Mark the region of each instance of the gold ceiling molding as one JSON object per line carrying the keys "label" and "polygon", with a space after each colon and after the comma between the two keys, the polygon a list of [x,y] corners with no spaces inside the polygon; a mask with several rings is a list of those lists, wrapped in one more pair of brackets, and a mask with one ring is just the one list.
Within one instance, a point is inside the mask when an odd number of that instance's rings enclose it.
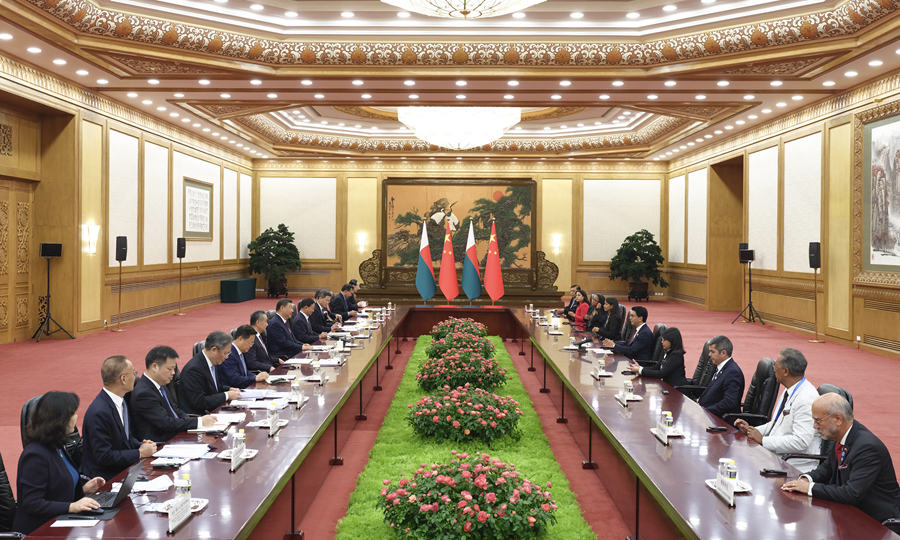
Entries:
{"label": "gold ceiling molding", "polygon": [[[646,146],[674,131],[692,124],[692,119],[658,116],[639,130],[631,133],[592,137],[564,139],[543,139],[523,140],[500,139],[491,143],[465,151],[471,153],[522,153],[551,155],[581,151],[626,150],[632,147],[635,152],[646,151]],[[447,151],[419,139],[351,138],[301,132],[286,129],[266,115],[239,116],[232,119],[277,147],[288,146],[300,151],[319,149],[326,152],[367,152],[432,153]]]}
{"label": "gold ceiling molding", "polygon": [[204,152],[216,157],[229,161],[246,168],[252,167],[252,160],[241,154],[224,147],[212,144],[207,140],[170,124],[162,122],[150,116],[82,88],[63,81],[51,75],[23,65],[0,55],[0,76],[9,79],[24,86],[39,90],[85,109],[107,115],[115,119]]}
{"label": "gold ceiling molding", "polygon": [[222,104],[227,102],[210,102],[188,101],[183,104],[212,117],[218,119],[232,118],[236,116],[244,116],[280,110],[290,106],[290,103],[284,102],[274,103],[270,101],[252,103]]}
{"label": "gold ceiling molding", "polygon": [[333,170],[350,171],[379,171],[400,172],[405,171],[416,172],[465,173],[490,171],[495,172],[523,173],[530,176],[545,173],[559,173],[588,174],[598,172],[637,172],[666,174],[667,168],[664,163],[636,161],[616,161],[578,162],[560,161],[554,162],[497,160],[485,162],[481,161],[460,162],[456,161],[438,161],[434,162],[418,161],[403,162],[390,160],[380,162],[369,159],[348,160],[344,159],[322,159],[314,158],[305,160],[255,160],[253,168],[257,171],[296,170],[308,171],[312,170],[329,171]]}
{"label": "gold ceiling molding", "polygon": [[824,39],[852,35],[877,22],[900,8],[900,0],[850,0],[834,9],[741,27],[729,28],[644,43],[496,43],[476,44],[454,43],[325,43],[278,41],[104,9],[86,0],[24,0],[65,24],[87,34],[275,65],[426,66],[640,66],[657,65]]}
{"label": "gold ceiling molding", "polygon": [[98,54],[103,58],[115,64],[117,64],[125,70],[133,75],[176,75],[199,74],[222,74],[227,72],[175,62],[169,62],[157,60],[153,60],[142,57],[119,55],[108,55]]}
{"label": "gold ceiling molding", "polygon": [[665,106],[653,107],[641,106],[640,109],[668,115],[685,116],[695,119],[709,120],[725,112],[732,111],[737,112],[738,108],[728,106],[718,107],[708,106],[704,107],[696,106]]}
{"label": "gold ceiling molding", "polygon": [[900,86],[900,74],[896,74],[822,101],[796,112],[744,132],[703,149],[686,154],[671,162],[671,170],[677,170],[698,162],[707,160],[711,158],[774,136],[849,110],[890,92],[896,92]]}
{"label": "gold ceiling molding", "polygon": [[[388,121],[398,121],[398,113],[381,109],[375,107],[359,106],[332,106],[335,110],[351,115],[368,119]],[[559,118],[583,112],[588,107],[547,107],[536,111],[524,112],[521,115],[521,121],[535,121]]]}
{"label": "gold ceiling molding", "polygon": [[786,62],[764,63],[748,63],[745,67],[740,67],[708,72],[708,74],[715,75],[744,75],[767,76],[794,76],[810,70],[814,66],[836,57],[833,55],[810,58],[806,58],[794,60]]}

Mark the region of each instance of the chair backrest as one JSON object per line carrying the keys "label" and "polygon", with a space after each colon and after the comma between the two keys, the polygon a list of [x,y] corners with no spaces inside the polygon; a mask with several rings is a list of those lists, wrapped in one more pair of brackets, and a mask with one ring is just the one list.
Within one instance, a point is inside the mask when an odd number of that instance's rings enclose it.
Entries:
{"label": "chair backrest", "polygon": [[662,342],[663,340],[662,335],[668,327],[665,324],[659,323],[654,326],[653,335],[653,340],[654,346],[651,358],[651,362],[655,365],[662,356],[664,350]]}
{"label": "chair backrest", "polygon": [[840,395],[846,399],[849,403],[852,410],[853,408],[853,402],[852,395],[845,389],[841,387],[834,385],[825,383],[819,386],[817,390],[820,396],[829,393],[835,393]]}
{"label": "chair backrest", "polygon": [[236,331],[237,329],[235,328],[230,331],[230,334],[233,340],[235,337]]}
{"label": "chair backrest", "polygon": [[38,395],[29,399],[23,406],[20,418],[20,430],[23,447],[27,445],[28,441],[26,433],[26,428],[35,409],[38,401],[43,395]]}
{"label": "chair backrest", "polygon": [[16,502],[12,492],[11,485],[2,460],[2,456],[0,456],[0,533],[5,532],[11,532],[16,510]]}
{"label": "chair backrest", "polygon": [[180,381],[180,371],[176,363],[172,381],[166,385],[166,389],[167,395],[172,403],[176,407],[180,407],[179,401]]}
{"label": "chair backrest", "polygon": [[193,352],[193,356],[195,356],[201,352],[205,346],[205,339],[204,341],[200,341],[195,343],[192,350]]}
{"label": "chair backrest", "polygon": [[775,376],[774,369],[774,360],[765,356],[758,363],[745,397],[742,408],[745,413],[759,414],[770,417],[777,397],[777,392],[779,384]]}
{"label": "chair backrest", "polygon": [[276,315],[276,311],[274,310],[268,310],[266,313],[267,318],[269,321]]}
{"label": "chair backrest", "polygon": [[628,311],[624,306],[620,304],[620,314],[623,318],[624,322],[622,331],[620,337],[620,341],[627,341],[630,337],[634,329],[633,325],[631,324],[630,317],[628,317]]}

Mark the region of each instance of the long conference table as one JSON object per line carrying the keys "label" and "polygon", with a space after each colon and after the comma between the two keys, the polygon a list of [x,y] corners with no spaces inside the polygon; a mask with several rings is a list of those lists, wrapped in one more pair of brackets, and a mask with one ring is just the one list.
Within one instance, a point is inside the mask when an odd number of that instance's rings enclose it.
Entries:
{"label": "long conference table", "polygon": [[[854,507],[779,490],[785,477],[760,477],[763,468],[784,469],[794,478],[799,472],[660,380],[634,378],[634,393],[644,400],[624,407],[614,397],[632,376],[620,374],[629,362],[623,356],[609,355],[605,366],[614,376],[597,381],[590,374],[597,357],[593,353],[562,350],[569,342],[570,326],[561,326],[564,335],[552,336],[521,308],[400,306],[370,339],[360,340],[341,368],[322,368],[330,376],[326,386],[309,385],[305,390],[311,401],[300,411],[288,408],[279,412],[291,422],[271,439],[266,429],[232,425],[226,436],[182,434],[169,442],[203,442],[217,451],[229,449],[236,429],[245,428],[247,447],[260,452],[232,473],[227,460],[199,458],[181,467],[176,474],[190,474],[193,496],[210,500],[207,506],[173,534],[167,534],[167,516],[145,511],[149,504],[174,498],[174,488],[158,493],[133,493],[113,519],[89,528],[52,528],[47,523],[28,537],[127,539],[142,538],[205,539],[303,539],[297,527],[318,494],[331,467],[342,465],[341,449],[357,423],[368,421],[365,409],[399,349],[399,340],[415,339],[449,316],[469,317],[488,325],[489,335],[500,335],[530,366],[520,377],[535,376],[560,413],[557,422],[565,424],[588,459],[581,464],[582,473],[598,475],[634,537],[649,539],[774,539],[779,538],[877,540],[898,536]],[[736,460],[740,479],[751,485],[751,493],[736,495],[735,507],[729,507],[704,482],[715,477],[720,457]],[[650,433],[663,410],[671,411],[684,436],[663,445]],[[266,410],[247,410],[247,422],[265,419]],[[173,472],[152,470],[147,462],[144,473],[151,478]],[[707,426],[727,427],[725,432],[707,433]],[[276,390],[287,390],[287,385],[276,385]],[[255,388],[270,388],[263,382]]]}

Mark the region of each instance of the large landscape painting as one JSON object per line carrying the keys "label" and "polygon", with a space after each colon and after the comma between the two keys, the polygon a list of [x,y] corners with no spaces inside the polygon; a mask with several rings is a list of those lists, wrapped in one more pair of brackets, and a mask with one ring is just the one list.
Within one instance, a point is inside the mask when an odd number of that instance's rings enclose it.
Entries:
{"label": "large landscape painting", "polygon": [[871,167],[869,180],[870,214],[869,224],[870,242],[869,262],[873,265],[900,266],[900,122],[896,118],[888,123],[872,128],[870,152]]}
{"label": "large landscape painting", "polygon": [[449,222],[456,263],[460,268],[464,256],[470,222],[474,224],[474,233],[481,268],[485,265],[492,216],[496,224],[502,268],[531,268],[533,243],[532,219],[535,184],[532,180],[465,180],[453,179],[427,180],[389,179],[384,182],[384,207],[386,227],[386,267],[415,267],[417,263],[423,226],[427,229],[432,261],[436,268],[440,266],[447,222]]}

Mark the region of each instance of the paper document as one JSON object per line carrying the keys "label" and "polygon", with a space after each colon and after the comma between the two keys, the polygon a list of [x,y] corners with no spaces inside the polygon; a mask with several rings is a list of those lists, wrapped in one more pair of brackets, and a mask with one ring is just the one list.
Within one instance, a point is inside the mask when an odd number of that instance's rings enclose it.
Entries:
{"label": "paper document", "polygon": [[231,423],[225,422],[218,422],[218,421],[210,426],[201,426],[203,427],[188,430],[188,432],[193,433],[204,433],[211,432],[224,431],[228,429]]}
{"label": "paper document", "polygon": [[[276,384],[290,381],[295,379],[296,375],[272,375],[267,380],[268,384]],[[269,397],[268,395],[265,397]]]}
{"label": "paper document", "polygon": [[600,348],[589,348],[588,351],[598,354],[612,354],[615,353],[611,350],[604,349]]}
{"label": "paper document", "polygon": [[329,332],[328,336],[330,337],[328,338],[342,337],[346,337],[350,336],[350,332]]}
{"label": "paper document", "polygon": [[210,450],[207,444],[168,444],[156,452],[153,456],[161,458],[165,457],[189,459],[197,459]]}
{"label": "paper document", "polygon": [[337,367],[343,365],[346,361],[342,358],[330,358],[326,359],[315,360],[309,359],[300,359],[297,363],[301,365],[311,365],[315,362],[318,361],[321,367]]}
{"label": "paper document", "polygon": [[172,466],[179,467],[190,461],[185,458],[174,458],[160,457],[151,463],[152,466]]}
{"label": "paper document", "polygon": [[[133,486],[133,491],[140,492],[159,492],[166,491],[174,484],[171,478],[167,475],[162,475],[147,481],[137,481]],[[113,484],[111,491],[116,493],[121,487],[121,483],[118,482]]]}
{"label": "paper document", "polygon": [[269,390],[263,389],[246,389],[241,391],[241,399],[260,399],[265,398]]}
{"label": "paper document", "polygon": [[559,331],[551,331],[550,330],[549,335],[563,335],[563,332]]}
{"label": "paper document", "polygon": [[334,348],[333,346],[329,345],[313,345],[312,347],[312,351],[317,352],[329,351],[330,350]]}
{"label": "paper document", "polygon": [[226,413],[220,412],[215,414],[217,424],[222,423],[230,424],[231,423],[240,423],[246,421],[246,413]]}
{"label": "paper document", "polygon": [[[271,401],[250,401],[236,400],[231,402],[232,405],[240,407],[244,407],[252,409],[266,409]],[[288,403],[287,399],[283,398],[281,399],[274,400],[278,409],[283,409],[287,407]]]}
{"label": "paper document", "polygon": [[98,524],[100,520],[80,520],[82,519],[74,520],[65,520],[59,519],[51,524],[51,528],[60,527],[78,527],[83,528],[92,527]]}

